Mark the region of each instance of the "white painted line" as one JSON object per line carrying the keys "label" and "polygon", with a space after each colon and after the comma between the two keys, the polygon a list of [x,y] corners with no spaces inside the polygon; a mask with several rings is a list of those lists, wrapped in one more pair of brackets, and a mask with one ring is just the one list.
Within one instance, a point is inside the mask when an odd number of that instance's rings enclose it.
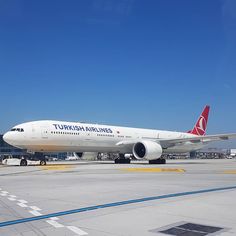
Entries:
{"label": "white painted line", "polygon": [[0,195],[3,196],[7,196],[7,194],[1,193]]}
{"label": "white painted line", "polygon": [[29,211],[30,213],[36,216],[41,216],[42,214],[40,212],[36,211],[32,210],[34,211]]}
{"label": "white painted line", "polygon": [[7,198],[11,201],[15,201],[17,199],[13,198]]}
{"label": "white painted line", "polygon": [[56,228],[61,228],[65,226],[53,220],[46,220],[48,221],[45,221]]}
{"label": "white painted line", "polygon": [[29,207],[23,203],[17,203],[18,206],[19,204],[19,206],[24,208]]}
{"label": "white painted line", "polygon": [[1,188],[0,188],[1,191],[3,189]]}
{"label": "white painted line", "polygon": [[32,210],[38,211],[42,210],[36,206],[29,206]]}
{"label": "white painted line", "polygon": [[29,203],[27,201],[23,200],[17,200],[21,203]]}
{"label": "white painted line", "polygon": [[88,233],[74,226],[68,226],[66,227],[75,233],[79,235],[88,235]]}
{"label": "white painted line", "polygon": [[60,219],[57,217],[51,217],[50,220],[55,220],[53,221],[58,220]]}
{"label": "white painted line", "polygon": [[0,191],[4,194],[8,194],[10,192],[4,191]]}
{"label": "white painted line", "polygon": [[12,198],[16,198],[16,196],[14,195],[8,195]]}

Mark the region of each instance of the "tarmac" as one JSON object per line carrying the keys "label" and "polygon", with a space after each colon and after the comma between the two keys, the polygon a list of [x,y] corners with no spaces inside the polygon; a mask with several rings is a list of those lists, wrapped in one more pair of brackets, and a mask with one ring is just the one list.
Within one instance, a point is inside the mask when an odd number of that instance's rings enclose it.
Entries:
{"label": "tarmac", "polygon": [[15,236],[55,235],[60,236],[64,235],[119,236],[139,236],[175,235],[192,236],[215,235],[236,235],[236,159],[208,160],[167,160],[167,165],[150,165],[144,161],[134,161],[130,164],[114,164],[110,161],[88,162],[56,162],[50,163],[46,166],[0,166],[0,235]]}

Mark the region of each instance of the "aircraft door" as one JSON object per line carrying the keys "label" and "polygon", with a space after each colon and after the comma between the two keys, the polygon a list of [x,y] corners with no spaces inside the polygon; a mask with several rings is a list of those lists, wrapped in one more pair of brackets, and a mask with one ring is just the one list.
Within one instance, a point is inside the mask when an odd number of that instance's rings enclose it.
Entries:
{"label": "aircraft door", "polygon": [[37,139],[38,135],[37,134],[37,129],[34,124],[33,126],[32,124],[31,131],[32,131],[31,134],[32,139]]}
{"label": "aircraft door", "polygon": [[44,139],[48,139],[48,131],[47,127],[43,126],[42,128],[41,126],[41,138]]}

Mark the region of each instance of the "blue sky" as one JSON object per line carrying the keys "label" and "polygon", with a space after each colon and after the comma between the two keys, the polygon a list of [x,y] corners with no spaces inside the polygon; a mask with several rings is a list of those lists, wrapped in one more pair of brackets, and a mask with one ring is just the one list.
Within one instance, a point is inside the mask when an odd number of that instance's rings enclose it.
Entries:
{"label": "blue sky", "polygon": [[200,0],[196,1],[182,0],[151,0],[147,1],[135,0],[98,0],[42,1],[0,0],[0,77],[1,121],[0,132],[4,132],[17,123],[41,119],[52,119],[90,122],[149,128],[185,131],[191,128],[205,104],[211,105],[211,112],[208,127],[208,133],[236,132],[236,110],[236,0]]}

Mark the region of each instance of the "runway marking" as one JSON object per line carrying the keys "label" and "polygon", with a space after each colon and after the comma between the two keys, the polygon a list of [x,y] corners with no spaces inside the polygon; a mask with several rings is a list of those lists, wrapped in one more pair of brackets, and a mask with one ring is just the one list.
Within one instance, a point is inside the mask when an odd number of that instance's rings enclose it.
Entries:
{"label": "runway marking", "polygon": [[185,169],[169,168],[121,168],[120,170],[124,171],[139,172],[181,172],[181,173],[185,172]]}
{"label": "runway marking", "polygon": [[226,171],[222,172],[225,174],[236,174],[236,170],[228,170]]}
{"label": "runway marking", "polygon": [[10,193],[6,191],[1,191],[1,193],[6,194]]}
{"label": "runway marking", "polygon": [[66,227],[75,233],[79,235],[88,235],[88,233],[82,230],[77,227],[73,226],[66,226]]}
{"label": "runway marking", "polygon": [[68,165],[52,165],[50,166],[41,166],[38,168],[45,170],[58,170],[63,171],[73,168],[72,166]]}
{"label": "runway marking", "polygon": [[[1,191],[1,196],[8,196],[8,200],[13,201],[18,201],[17,205],[24,208],[31,208],[32,210],[27,211],[36,217],[42,216],[42,214],[38,211],[42,211],[41,210],[39,207],[35,206],[27,206],[26,203],[28,203],[27,201],[22,199],[18,200],[17,200],[15,195],[8,195],[8,192],[6,191]],[[57,228],[67,227],[63,225],[55,221],[60,219],[57,217],[51,217],[49,221],[48,219],[46,222],[56,228]],[[68,226],[67,228],[74,232],[75,233],[79,235],[87,235],[87,233],[74,226]],[[0,190],[2,190],[1,187]]]}
{"label": "runway marking", "polygon": [[36,206],[29,206],[32,210],[38,211],[42,210]]}
{"label": "runway marking", "polygon": [[51,225],[55,227],[56,228],[60,228],[65,227],[65,226],[53,220],[47,220],[46,222]]}
{"label": "runway marking", "polygon": [[21,203],[25,203],[23,204],[28,203],[27,201],[23,200],[17,200]]}
{"label": "runway marking", "polygon": [[12,201],[16,201],[16,199],[14,198],[10,198],[12,197],[8,198],[8,200]]}
{"label": "runway marking", "polygon": [[36,216],[41,216],[42,214],[40,212],[33,210],[28,212],[30,212],[30,213]]}
{"label": "runway marking", "polygon": [[165,199],[174,198],[183,196],[187,196],[206,193],[222,191],[228,190],[232,190],[236,189],[236,186],[228,186],[230,187],[213,188],[209,189],[205,189],[193,191],[175,193],[163,195],[148,197],[144,198],[134,199],[116,202],[98,205],[75,209],[64,211],[53,213],[48,214],[39,216],[26,218],[22,218],[15,220],[10,221],[0,222],[0,228],[3,227],[22,223],[35,221],[43,219],[48,219],[48,218],[61,216],[85,212],[114,207],[132,204],[145,202],[150,201]]}
{"label": "runway marking", "polygon": [[26,205],[27,204],[22,203],[17,203],[17,205],[23,208],[29,207]]}

